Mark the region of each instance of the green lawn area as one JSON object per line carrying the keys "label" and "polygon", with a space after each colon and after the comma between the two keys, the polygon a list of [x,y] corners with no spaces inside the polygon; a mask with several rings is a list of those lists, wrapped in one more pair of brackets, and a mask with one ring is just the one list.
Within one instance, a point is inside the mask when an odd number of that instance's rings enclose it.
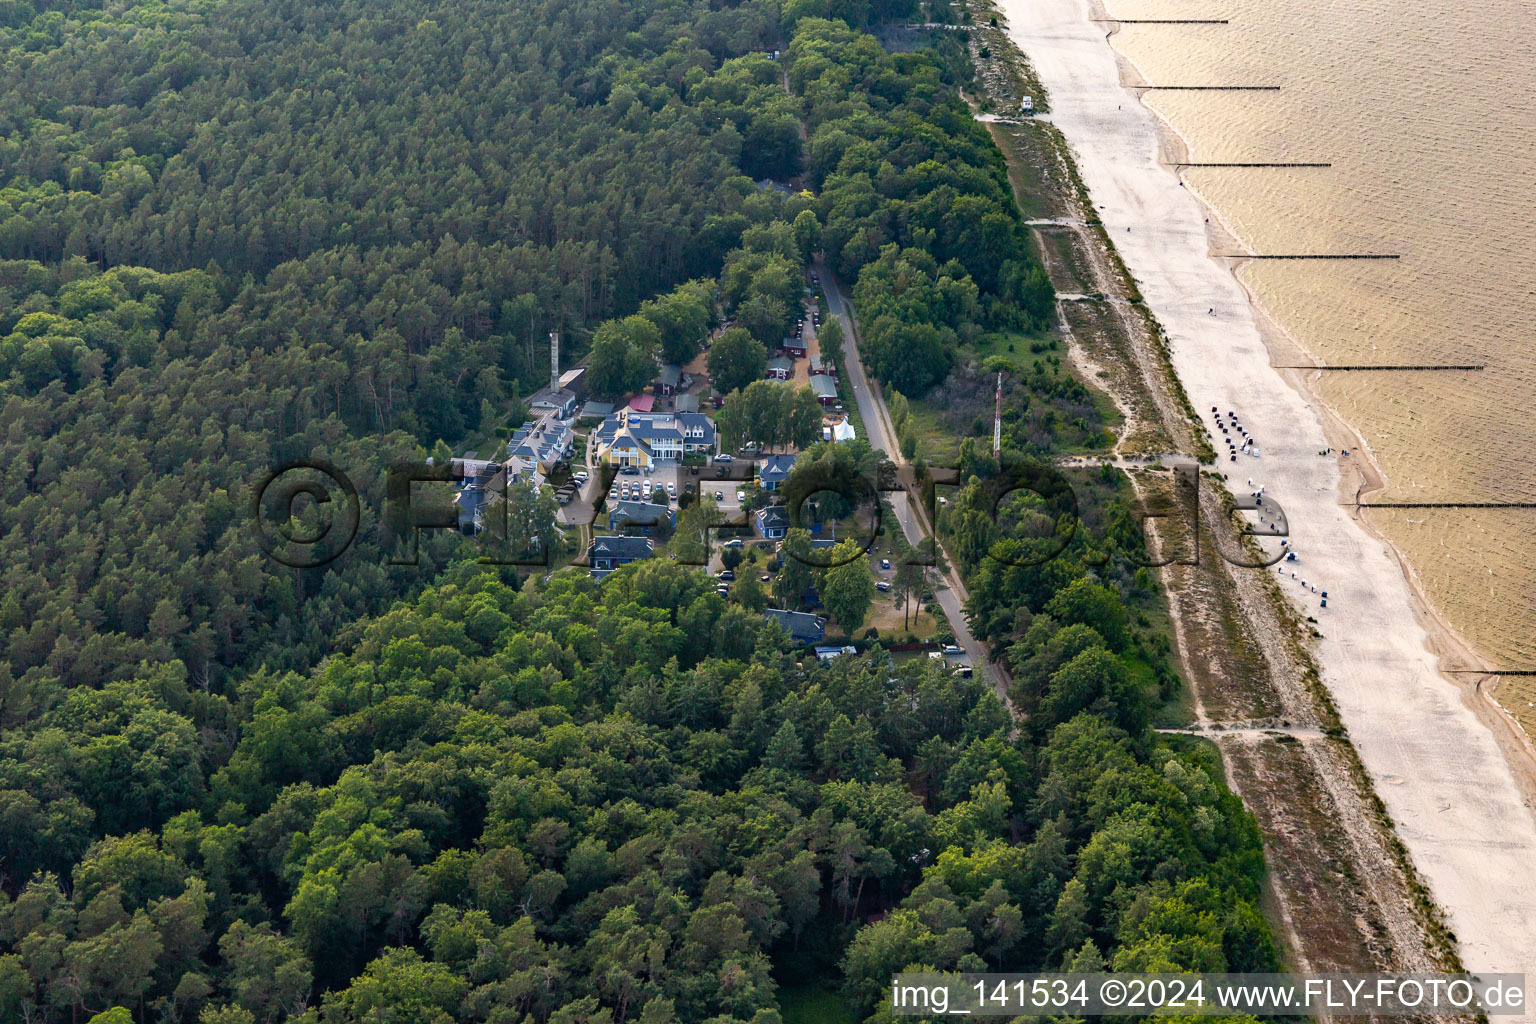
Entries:
{"label": "green lawn area", "polygon": [[969,357],[980,363],[995,355],[1006,359],[1017,368],[1025,370],[1032,369],[1032,363],[1052,352],[1062,353],[1066,350],[1061,341],[1048,330],[1028,333],[1015,330],[988,331],[978,336],[972,344],[962,345],[958,350],[962,359]]}
{"label": "green lawn area", "polygon": [[781,1013],[784,1024],[856,1024],[857,1018],[839,995],[820,984],[781,987],[778,994]]}
{"label": "green lawn area", "polygon": [[938,410],[925,399],[909,400],[910,420],[914,425],[918,436],[919,452],[931,466],[954,466],[958,460],[960,444],[963,438],[945,424]]}

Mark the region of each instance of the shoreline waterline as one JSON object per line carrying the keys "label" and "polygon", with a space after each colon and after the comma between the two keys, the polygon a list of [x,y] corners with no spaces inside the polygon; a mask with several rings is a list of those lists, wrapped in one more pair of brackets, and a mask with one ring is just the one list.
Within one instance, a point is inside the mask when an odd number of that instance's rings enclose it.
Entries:
{"label": "shoreline waterline", "polygon": [[[1447,613],[1434,602],[1410,555],[1362,510],[1353,517],[1368,535],[1389,547],[1415,597],[1413,611],[1441,657],[1440,674],[1446,683],[1462,691],[1464,701],[1495,734],[1529,805],[1536,806],[1536,743],[1518,718],[1497,699],[1497,686],[1484,688],[1480,678],[1469,686],[1447,674],[1447,670],[1481,670],[1489,677],[1499,678],[1494,659],[1454,625]],[[1365,454],[1352,464],[1360,479],[1353,492],[1341,478],[1340,502],[1362,500],[1387,492],[1393,483],[1382,461],[1359,428],[1316,387],[1311,371],[1278,371],[1322,417],[1332,447]],[[1211,248],[1230,252],[1254,250],[1221,208],[1178,169],[1194,151],[1194,143],[1164,111],[1140,98],[1136,101],[1154,117],[1166,151],[1159,162],[1204,209],[1212,223],[1212,233],[1227,243]],[[1286,326],[1242,273],[1252,262],[1234,258],[1227,266],[1254,311],[1257,328],[1274,366],[1290,365],[1304,359],[1323,366],[1327,357],[1306,344]],[[1117,25],[1104,38],[1119,64],[1133,72],[1135,81],[1150,81],[1133,57],[1113,45],[1121,30]],[[1091,10],[1103,18],[1109,15],[1102,2],[1094,2]]]}
{"label": "shoreline waterline", "polygon": [[1090,194],[1146,301],[1169,334],[1175,371],[1197,410],[1213,405],[1240,409],[1244,423],[1261,425],[1264,459],[1240,463],[1244,474],[1257,470],[1298,524],[1295,543],[1337,580],[1341,598],[1317,617],[1325,638],[1316,645],[1323,676],[1363,761],[1415,864],[1448,914],[1469,970],[1536,968],[1536,927],[1526,909],[1536,907],[1536,889],[1523,879],[1536,859],[1536,829],[1511,743],[1527,750],[1478,688],[1459,685],[1439,672],[1442,657],[1449,654],[1483,663],[1427,599],[1408,561],[1368,521],[1340,507],[1351,469],[1387,483],[1379,465],[1344,464],[1314,454],[1347,436],[1352,450],[1364,450],[1356,431],[1306,382],[1307,372],[1273,370],[1270,351],[1276,337],[1299,352],[1307,351],[1277,323],[1234,267],[1213,257],[1199,217],[1209,216],[1235,239],[1241,236],[1165,160],[1171,138],[1190,145],[1163,115],[1120,84],[1123,55],[1089,19],[1093,13],[1083,0],[1001,0],[1011,36],[1029,58],[1051,97],[1053,121],[1066,138]]}
{"label": "shoreline waterline", "polygon": [[[1410,556],[1362,511],[1354,518],[1371,537],[1389,546],[1417,600],[1414,609],[1432,640],[1443,646],[1441,669],[1481,669],[1489,676],[1497,676],[1493,659],[1455,626],[1429,595]],[[1363,432],[1309,380],[1313,371],[1291,370],[1279,372],[1322,416],[1333,448],[1365,453],[1354,465],[1360,480],[1353,492],[1341,478],[1340,502],[1362,500],[1388,491],[1393,481]],[[1212,223],[1212,234],[1224,238],[1223,251],[1253,250],[1218,205],[1178,170],[1194,150],[1194,143],[1159,107],[1139,101],[1154,117],[1174,160],[1163,157],[1159,162],[1204,209]],[[1497,699],[1492,689],[1483,689],[1478,682],[1467,696],[1467,704],[1499,732],[1508,732],[1505,751],[1528,799],[1536,803],[1536,744],[1519,721]],[[1228,267],[1247,298],[1274,366],[1304,359],[1323,366],[1327,357],[1308,346],[1288,328],[1241,273],[1251,262],[1235,258]],[[1113,46],[1118,27],[1105,36],[1118,61],[1133,71],[1138,81],[1148,80],[1134,58]],[[1445,682],[1464,690],[1470,689],[1442,672]],[[1107,17],[1100,3],[1098,12]]]}

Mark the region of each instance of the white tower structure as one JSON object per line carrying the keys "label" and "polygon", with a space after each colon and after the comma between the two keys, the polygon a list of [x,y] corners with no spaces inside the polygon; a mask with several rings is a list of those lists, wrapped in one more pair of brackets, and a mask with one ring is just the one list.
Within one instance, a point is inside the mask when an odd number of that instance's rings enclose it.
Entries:
{"label": "white tower structure", "polygon": [[994,425],[992,453],[994,457],[1000,458],[1001,444],[1001,373],[999,373],[997,379]]}

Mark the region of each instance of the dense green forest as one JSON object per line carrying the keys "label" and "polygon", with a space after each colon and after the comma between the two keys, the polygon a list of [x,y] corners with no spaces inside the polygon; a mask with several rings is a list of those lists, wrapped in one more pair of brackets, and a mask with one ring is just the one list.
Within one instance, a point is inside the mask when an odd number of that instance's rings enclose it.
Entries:
{"label": "dense green forest", "polygon": [[[956,92],[970,73],[963,45],[941,32],[929,50],[891,55],[862,26],[936,12],[904,0],[432,0],[61,2],[0,0],[0,638],[0,1020],[267,1022],[777,1022],[782,986],[823,980],[863,1015],[875,1011],[882,980],[901,966],[1262,968],[1275,958],[1255,905],[1262,866],[1257,834],[1205,750],[1171,746],[1146,723],[1174,680],[1164,648],[1120,598],[1147,599],[1121,548],[1135,547],[1122,516],[1106,562],[1081,547],[1046,570],[987,569],[988,528],[978,526],[964,566],[981,580],[983,635],[1010,653],[1022,726],[983,685],[875,651],[821,666],[689,570],[660,562],[629,567],[599,587],[579,572],[525,580],[475,565],[450,536],[423,539],[421,565],[395,565],[378,514],[392,461],[506,436],[548,370],[544,332],[560,329],[572,355],[591,354],[594,390],[616,396],[645,383],[656,357],[685,361],[724,314],[748,360],[792,323],[807,263],[819,254],[852,285],[870,371],[909,395],[973,386],[955,352],[984,333],[1044,325],[1051,291],[1030,253],[1000,156]],[[274,464],[328,458],[356,481],[365,515],[357,543],[324,569],[283,569],[263,557],[246,520],[249,491]],[[1044,451],[1059,435],[1038,423],[1009,440]]]}
{"label": "dense green forest", "polygon": [[[28,879],[0,917],[12,954],[0,958],[0,1012],[69,1015],[120,1005],[156,1018],[240,1024],[296,1018],[319,1021],[778,1021],[776,993],[787,979],[836,978],[860,1012],[872,1011],[891,972],[916,963],[942,968],[1264,969],[1274,958],[1255,904],[1261,856],[1254,824],[1223,786],[1209,753],[1173,751],[1146,727],[1147,692],[1121,670],[1138,643],[1114,592],[1082,579],[1059,592],[1022,642],[1045,694],[1022,736],[983,680],[963,680],[924,658],[893,666],[881,651],[824,665],[791,650],[783,632],[720,598],[701,574],[662,560],[627,567],[600,587],[579,573],[515,585],[463,564],[427,593],[368,624],[355,647],[310,673],[257,672],[227,697],[194,695],[168,670],[71,692],[36,736],[9,749],[77,815],[36,832],[27,795],[3,804],[6,869]],[[196,718],[215,729],[243,723],[228,761],[205,780],[194,752]],[[86,843],[88,812],[64,791],[82,767],[81,796],[107,786],[118,809],[105,837]],[[136,759],[123,735],[153,734],[153,750]],[[168,819],[153,813],[157,800],[186,808]]]}

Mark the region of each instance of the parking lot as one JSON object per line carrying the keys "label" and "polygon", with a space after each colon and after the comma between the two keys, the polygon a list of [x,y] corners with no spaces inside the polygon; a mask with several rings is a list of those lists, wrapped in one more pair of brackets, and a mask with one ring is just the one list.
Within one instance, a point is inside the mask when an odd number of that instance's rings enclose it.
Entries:
{"label": "parking lot", "polygon": [[[658,460],[651,471],[615,472],[608,490],[609,500],[646,500],[645,484],[650,483],[650,501],[661,503],[660,493],[667,493],[669,504],[678,509],[678,497],[688,491],[706,494],[733,520],[741,513],[742,503],[738,497],[752,481],[751,464],[742,459],[728,464],[710,462],[700,467],[686,467],[673,460]],[[575,499],[559,508],[556,519],[565,527],[592,521],[594,506],[603,495],[602,484],[603,472],[596,467],[587,467],[589,479],[581,485]]]}
{"label": "parking lot", "polygon": [[[742,511],[738,493],[744,491],[748,480],[744,479],[750,471],[744,463],[720,464],[711,463],[694,471],[672,460],[659,460],[651,472],[618,473],[609,488],[611,498],[625,501],[625,489],[629,492],[629,500],[644,500],[646,482],[651,485],[653,501],[658,489],[668,494],[672,504],[676,507],[678,497],[687,492],[702,493],[714,498],[721,509],[732,519]],[[723,469],[730,475],[723,479],[718,476]]]}

